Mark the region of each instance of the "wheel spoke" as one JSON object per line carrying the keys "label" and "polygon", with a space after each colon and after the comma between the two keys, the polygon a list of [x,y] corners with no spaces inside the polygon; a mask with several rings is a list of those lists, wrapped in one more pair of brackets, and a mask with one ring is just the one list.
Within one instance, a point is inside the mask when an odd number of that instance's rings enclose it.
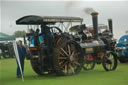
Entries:
{"label": "wheel spoke", "polygon": [[65,56],[61,51],[60,54],[60,55]]}
{"label": "wheel spoke", "polygon": [[71,54],[71,50],[69,45],[68,44],[68,50],[70,56]]}
{"label": "wheel spoke", "polygon": [[63,61],[65,60],[59,62],[60,66],[61,64],[65,62]]}
{"label": "wheel spoke", "polygon": [[65,65],[65,73],[69,72],[67,70],[67,65]]}
{"label": "wheel spoke", "polygon": [[59,38],[58,42],[57,40],[57,46],[60,42],[61,38]]}
{"label": "wheel spoke", "polygon": [[72,64],[69,65],[71,69],[73,74],[75,74],[74,68],[70,65]]}
{"label": "wheel spoke", "polygon": [[69,62],[66,61],[62,66],[62,68]]}
{"label": "wheel spoke", "polygon": [[112,69],[112,64],[110,64],[110,69]]}
{"label": "wheel spoke", "polygon": [[69,56],[67,52],[62,48],[60,49],[68,56]]}
{"label": "wheel spoke", "polygon": [[58,57],[58,59],[61,59],[59,60],[64,59],[68,59],[65,57]]}
{"label": "wheel spoke", "polygon": [[88,70],[88,65],[90,64],[87,64],[87,68]]}
{"label": "wheel spoke", "polygon": [[73,63],[80,66],[80,65],[81,64],[76,61],[73,62]]}
{"label": "wheel spoke", "polygon": [[74,56],[75,52],[73,51],[71,55],[72,56]]}
{"label": "wheel spoke", "polygon": [[89,68],[93,67],[92,66],[92,62],[89,66],[91,66]]}

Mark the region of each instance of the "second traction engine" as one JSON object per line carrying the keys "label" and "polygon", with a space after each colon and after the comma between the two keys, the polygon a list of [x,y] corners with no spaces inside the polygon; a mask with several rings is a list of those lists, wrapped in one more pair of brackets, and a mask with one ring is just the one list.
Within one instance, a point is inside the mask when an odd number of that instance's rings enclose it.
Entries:
{"label": "second traction engine", "polygon": [[[114,47],[116,43],[116,40],[114,39],[113,38],[112,21],[113,20],[109,19],[108,20],[109,29],[105,29],[104,31],[100,33],[99,31],[101,30],[99,26],[98,25],[98,14],[99,13],[95,12],[91,14],[92,16],[93,26],[93,30],[91,30],[91,33],[88,27],[85,26],[87,25],[79,25],[71,27],[70,30],[71,32],[75,32],[74,39],[75,40],[77,41],[83,50],[83,51],[85,55],[84,58],[85,56],[85,62],[84,66],[83,66],[85,70],[86,70],[90,69],[89,70],[94,68],[95,63],[100,64],[102,63],[104,68],[105,68],[106,71],[113,70],[115,70],[117,65],[117,61],[116,56],[117,56],[114,51]],[[93,64],[89,66],[91,66],[92,67],[87,67],[90,65],[87,64]],[[111,67],[107,67],[107,64],[111,65],[109,66]],[[114,61],[112,60],[110,59],[114,59]],[[111,58],[109,57],[114,56]],[[104,29],[104,27],[101,28]],[[113,67],[112,65],[113,63]]]}

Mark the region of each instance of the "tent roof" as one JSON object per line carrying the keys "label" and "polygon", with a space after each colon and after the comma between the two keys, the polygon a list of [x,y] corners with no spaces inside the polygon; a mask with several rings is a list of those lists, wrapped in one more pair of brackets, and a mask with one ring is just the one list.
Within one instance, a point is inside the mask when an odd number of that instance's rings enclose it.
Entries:
{"label": "tent roof", "polygon": [[15,40],[15,37],[8,35],[4,33],[0,32],[0,41],[4,41]]}

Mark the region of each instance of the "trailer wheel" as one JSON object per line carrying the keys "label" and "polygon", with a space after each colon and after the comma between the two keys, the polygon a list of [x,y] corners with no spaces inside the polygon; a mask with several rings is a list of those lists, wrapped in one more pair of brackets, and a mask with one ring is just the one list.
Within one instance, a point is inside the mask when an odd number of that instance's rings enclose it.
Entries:
{"label": "trailer wheel", "polygon": [[67,40],[60,44],[60,46],[55,48],[54,51],[53,55],[54,55],[53,61],[55,69],[56,69],[56,73],[58,76],[62,76],[69,75],[77,74],[81,71],[82,67],[84,61],[81,49],[79,45],[75,42],[71,40]]}
{"label": "trailer wheel", "polygon": [[93,70],[95,66],[95,64],[93,56],[90,54],[91,55],[86,55],[84,58],[84,62],[83,69],[86,70]]}
{"label": "trailer wheel", "polygon": [[105,56],[102,64],[105,70],[108,71],[112,71],[116,69],[117,67],[117,55],[116,54],[112,52],[108,52],[106,56]]}

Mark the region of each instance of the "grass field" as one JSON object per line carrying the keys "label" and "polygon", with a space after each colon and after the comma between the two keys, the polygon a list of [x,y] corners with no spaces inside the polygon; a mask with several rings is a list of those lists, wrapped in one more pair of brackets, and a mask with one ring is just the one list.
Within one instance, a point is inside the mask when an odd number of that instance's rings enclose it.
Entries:
{"label": "grass field", "polygon": [[84,71],[82,70],[80,74],[72,76],[68,76],[58,77],[54,75],[51,75],[39,76],[35,73],[33,71],[28,60],[25,61],[25,67],[24,76],[25,80],[23,83],[20,78],[16,78],[16,60],[14,59],[1,59],[0,62],[0,85],[128,85],[128,63],[122,64],[119,63],[117,68],[116,71],[107,72],[103,69],[102,65],[96,65],[95,69],[91,71]]}

